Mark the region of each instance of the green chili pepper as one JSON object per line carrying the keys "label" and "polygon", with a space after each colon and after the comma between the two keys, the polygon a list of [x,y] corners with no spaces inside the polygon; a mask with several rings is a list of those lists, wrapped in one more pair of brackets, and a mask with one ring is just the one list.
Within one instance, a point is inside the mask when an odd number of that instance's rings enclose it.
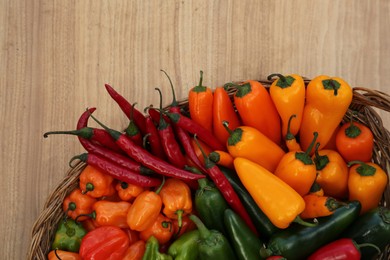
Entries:
{"label": "green chili pepper", "polygon": [[223,223],[223,217],[224,211],[228,208],[228,204],[219,190],[215,186],[213,182],[205,178],[198,180],[199,187],[195,195],[195,207],[198,215],[206,226],[206,227],[210,229],[214,229],[219,231],[226,235],[226,232]]}
{"label": "green chili pepper", "polygon": [[263,212],[259,207],[243,185],[237,175],[235,171],[221,166],[219,167],[228,180],[244,205],[262,239],[267,240],[275,233],[280,229],[275,226]]}
{"label": "green chili pepper", "polygon": [[239,216],[234,211],[230,209],[226,209],[224,213],[224,222],[228,235],[238,259],[245,260],[260,259],[259,251],[263,246],[263,242],[259,239]]}
{"label": "green chili pepper", "polygon": [[159,252],[159,243],[157,239],[153,236],[151,236],[147,241],[145,247],[145,252],[143,256],[142,260],[173,260],[172,256],[165,254]]}
{"label": "green chili pepper", "polygon": [[198,217],[194,215],[190,215],[190,219],[195,223],[199,231],[199,238],[198,245],[199,249],[198,254],[198,258],[202,260],[218,259],[231,260],[236,259],[234,252],[229,243],[226,237],[220,232],[216,230],[209,230]]}
{"label": "green chili pepper", "polygon": [[54,240],[52,246],[52,250],[57,249],[66,251],[77,252],[79,251],[80,246],[82,238],[86,235],[86,231],[81,224],[76,223],[73,219],[68,219],[61,222],[58,227],[57,231],[56,231]]}
{"label": "green chili pepper", "polygon": [[267,257],[273,255],[281,255],[290,260],[298,260],[305,259],[316,250],[322,246],[334,240],[354,221],[358,218],[361,209],[361,205],[358,201],[354,201],[347,204],[346,206],[336,209],[332,215],[325,217],[318,218],[319,224],[313,227],[309,227],[300,225],[292,225],[288,228],[273,235],[267,244],[267,248],[262,248],[259,254],[263,257]]}
{"label": "green chili pepper", "polygon": [[[381,206],[367,212],[362,215],[349,227],[343,232],[342,237],[349,238],[353,239],[356,243],[361,244],[368,243],[376,245],[382,252],[390,243],[390,209]],[[367,247],[360,248],[362,256],[362,259],[371,259],[377,254],[377,250],[373,248]]]}
{"label": "green chili pepper", "polygon": [[199,231],[197,230],[192,230],[192,231],[185,233],[176,240],[171,244],[168,250],[168,254],[172,256],[175,260],[196,260],[198,257],[198,245],[197,243],[199,239]]}

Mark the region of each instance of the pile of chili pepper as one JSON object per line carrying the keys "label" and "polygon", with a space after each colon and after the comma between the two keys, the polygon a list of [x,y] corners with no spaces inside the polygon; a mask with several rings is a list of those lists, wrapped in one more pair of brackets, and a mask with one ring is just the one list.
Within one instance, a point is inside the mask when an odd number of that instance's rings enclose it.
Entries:
{"label": "pile of chili pepper", "polygon": [[[383,251],[390,243],[390,209],[379,205],[389,180],[386,172],[372,160],[374,139],[371,129],[354,119],[355,111],[347,121],[345,116],[352,101],[352,88],[341,78],[321,75],[312,79],[307,85],[298,74],[285,75],[271,74],[268,78],[272,83],[268,89],[258,81],[250,80],[239,83],[227,83],[222,87],[211,88],[203,85],[203,74],[201,70],[199,83],[190,89],[188,95],[188,109],[183,110],[176,99],[174,87],[168,73],[161,71],[167,76],[172,93],[172,103],[164,109],[164,101],[160,89],[155,89],[160,98],[159,106],[145,108],[142,112],[107,83],[104,88],[130,121],[122,132],[106,125],[95,116],[96,107],[88,108],[81,114],[75,130],[46,132],[44,137],[54,134],[68,134],[77,136],[86,153],[72,157],[69,164],[72,168],[79,160],[85,163],[76,187],[63,200],[63,218],[58,225],[48,259],[232,259],[369,259]],[[93,120],[101,127],[89,127],[89,120]]]}

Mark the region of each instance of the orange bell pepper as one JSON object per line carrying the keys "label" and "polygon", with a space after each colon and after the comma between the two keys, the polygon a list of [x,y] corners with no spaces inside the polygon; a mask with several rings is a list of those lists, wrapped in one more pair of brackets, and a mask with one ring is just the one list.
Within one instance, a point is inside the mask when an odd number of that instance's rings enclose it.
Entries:
{"label": "orange bell pepper", "polygon": [[151,236],[153,236],[158,240],[160,245],[167,243],[172,237],[174,231],[172,221],[169,217],[164,216],[163,214],[159,214],[157,218],[153,224],[149,227],[146,229],[140,232],[140,238],[144,241],[146,242]]}
{"label": "orange bell pepper", "polygon": [[298,132],[300,128],[305,101],[305,84],[302,77],[300,75],[294,74],[284,76],[280,74],[272,74],[267,77],[270,81],[275,75],[279,78],[272,83],[269,89],[270,94],[271,98],[274,103],[279,114],[282,122],[282,133],[285,137],[287,133],[287,126],[289,122],[290,117],[292,114],[296,115],[296,119],[291,124],[290,128],[290,132],[295,136]]}
{"label": "orange bell pepper", "polygon": [[157,218],[160,213],[162,206],[162,200],[159,194],[165,182],[165,178],[163,178],[163,181],[159,188],[156,191],[146,190],[136,197],[128,212],[127,218],[127,222],[129,226],[132,230],[141,231],[145,230],[153,224]]}
{"label": "orange bell pepper", "polygon": [[285,153],[279,146],[255,128],[247,126],[241,126],[233,130],[230,130],[226,122],[223,122],[227,130],[230,134],[229,138],[227,142],[227,147],[228,151],[234,159],[235,158],[240,157],[248,159],[262,166],[268,170],[272,172],[275,170],[279,162]]}
{"label": "orange bell pepper", "polygon": [[131,205],[130,203],[125,201],[115,202],[102,200],[96,202],[93,206],[93,219],[97,226],[115,226],[121,228],[129,228],[127,221],[127,215]]}
{"label": "orange bell pepper", "polygon": [[297,222],[306,225],[312,226],[314,224],[303,222],[299,215],[305,209],[305,203],[302,197],[291,187],[275,175],[262,166],[247,159],[238,157],[234,161],[235,168],[241,181],[256,203],[273,224],[277,227],[283,229],[287,228],[292,222]]}
{"label": "orange bell pepper", "polygon": [[[96,200],[97,199],[93,198],[86,194],[83,194],[82,192],[79,188],[75,188],[70,194],[66,196],[63,202],[63,209],[66,213],[67,217],[68,216],[74,220],[80,215],[85,214],[89,214],[93,211],[92,207]],[[81,221],[85,220],[89,217],[81,217],[77,220]]]}
{"label": "orange bell pepper", "polygon": [[[223,151],[215,150],[217,151],[214,151],[209,154],[209,158],[210,160],[218,165],[219,165],[232,169],[234,169],[234,165],[233,163],[234,159],[231,155],[230,153]],[[225,132],[227,132],[226,129]]]}
{"label": "orange bell pepper", "polygon": [[374,143],[374,139],[372,131],[368,127],[361,123],[352,121],[341,126],[336,135],[336,145],[337,149],[341,155],[347,162],[356,160],[360,161],[367,162],[371,161],[372,157]]}
{"label": "orange bell pepper", "polygon": [[320,196],[312,194],[308,194],[303,197],[303,198],[305,202],[305,209],[300,215],[301,218],[305,219],[321,217],[332,215],[336,209],[346,204],[339,201],[334,198],[327,196]]}
{"label": "orange bell pepper", "polygon": [[339,199],[343,199],[347,197],[348,189],[348,167],[344,160],[338,152],[331,150],[324,150],[318,151],[319,145],[317,144],[315,151],[315,155],[313,156],[313,160],[315,163],[317,171],[317,177],[316,181],[321,187],[326,195],[334,197]]}
{"label": "orange bell pepper", "polygon": [[166,181],[160,192],[160,196],[162,200],[164,208],[163,207],[163,212],[168,218],[173,219],[178,219],[179,227],[183,226],[182,225],[182,217],[192,212],[192,206],[191,191],[188,185],[184,182],[178,179],[174,178],[170,178],[166,180]]}
{"label": "orange bell pepper", "polygon": [[[336,128],[340,123],[348,108],[352,101],[352,88],[344,80],[340,78],[321,75],[316,77],[310,81],[306,89],[306,103],[304,108],[300,131],[300,143],[303,150],[307,149],[311,142],[313,132],[318,132],[318,141],[320,144],[319,151],[327,144]],[[314,153],[314,149],[311,153]]]}
{"label": "orange bell pepper", "polygon": [[64,251],[62,250],[53,250],[49,252],[48,256],[48,260],[57,260],[59,259],[64,260],[82,260],[81,256],[77,253]]}
{"label": "orange bell pepper", "polygon": [[235,110],[231,99],[228,94],[223,87],[218,87],[214,90],[213,107],[213,132],[215,137],[223,144],[225,144],[229,136],[229,134],[226,130],[223,125],[223,121],[227,121],[232,129],[234,129],[242,124],[238,115]]}
{"label": "orange bell pepper", "polygon": [[290,117],[287,124],[287,132],[285,136],[285,143],[287,147],[288,151],[292,152],[295,151],[302,151],[300,144],[297,141],[295,136],[290,130],[291,123],[292,119],[296,118],[296,115],[294,114],[290,116]]}
{"label": "orange bell pepper", "polygon": [[388,178],[386,173],[384,171],[378,164],[370,162],[364,163],[366,162],[353,161],[348,164],[352,165],[349,170],[348,186],[349,194],[349,200],[357,200],[362,204],[361,214],[362,214],[378,206],[381,199],[384,191],[388,182]]}
{"label": "orange bell pepper", "polygon": [[301,151],[295,151],[286,153],[282,158],[279,163],[274,173],[278,177],[285,182],[290,186],[297,192],[302,196],[306,195],[310,190],[313,184],[316,179],[316,167],[314,163],[309,154],[309,150],[310,151],[314,145],[318,135],[314,132],[314,137],[311,144],[305,152]]}
{"label": "orange bell pepper", "polygon": [[213,117],[213,93],[210,88],[202,85],[203,77],[203,71],[200,71],[200,78],[199,85],[194,87],[189,91],[188,100],[188,106],[191,118],[197,123],[204,127],[206,129],[212,132]]}
{"label": "orange bell pepper", "polygon": [[113,185],[113,177],[104,173],[89,165],[87,165],[80,175],[79,180],[79,184],[80,188],[84,193],[88,193],[89,196],[96,198],[100,198],[104,196],[110,196],[115,193],[115,189]]}
{"label": "orange bell pepper", "polygon": [[124,182],[118,182],[115,187],[116,191],[117,190],[119,198],[124,201],[131,201],[136,197],[142,192],[145,190],[143,187],[137,185],[131,184]]}
{"label": "orange bell pepper", "polygon": [[145,250],[145,241],[141,240],[138,241],[130,245],[125,254],[122,260],[142,260]]}
{"label": "orange bell pepper", "polygon": [[225,84],[225,88],[230,87],[234,87],[238,89],[234,95],[234,103],[244,125],[252,127],[257,129],[275,143],[280,145],[281,139],[281,127],[280,118],[276,108],[271,98],[269,93],[266,89],[259,81],[249,80],[239,85],[229,83]]}

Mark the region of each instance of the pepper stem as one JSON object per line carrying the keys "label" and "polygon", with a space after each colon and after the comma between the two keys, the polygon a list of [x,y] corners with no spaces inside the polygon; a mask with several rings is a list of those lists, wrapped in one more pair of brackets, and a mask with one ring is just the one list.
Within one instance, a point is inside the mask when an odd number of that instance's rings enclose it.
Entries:
{"label": "pepper stem", "polygon": [[195,215],[191,214],[189,217],[195,224],[197,227],[200,233],[200,237],[203,239],[205,239],[211,235],[211,233],[200,219]]}
{"label": "pepper stem", "polygon": [[147,133],[147,134],[143,136],[143,143],[142,141],[143,145],[143,148],[146,149],[147,147],[148,138],[151,134],[152,133]]}
{"label": "pepper stem", "polygon": [[271,81],[273,77],[278,76],[281,81],[286,82],[286,77],[283,75],[279,73],[272,73],[274,74],[270,74],[267,78],[267,80]]}
{"label": "pepper stem", "polygon": [[55,249],[54,252],[55,255],[57,259],[62,260],[58,254],[57,251],[59,249]]}
{"label": "pepper stem", "polygon": [[294,115],[291,115],[288,121],[287,130],[286,136],[285,139],[287,140],[291,140],[295,139],[295,137],[292,133],[290,129],[292,119],[295,118],[296,118],[296,114],[292,114]]}
{"label": "pepper stem", "polygon": [[44,133],[43,137],[46,138],[50,135],[55,134],[63,134],[74,135],[79,136],[85,139],[90,139],[93,135],[93,129],[89,127],[85,127],[77,130],[63,131],[52,131]]}
{"label": "pepper stem", "polygon": [[371,176],[375,174],[376,170],[376,168],[364,162],[356,160],[355,160],[353,161],[348,162],[348,167],[350,167],[355,164],[359,164],[361,165],[356,168],[356,172],[360,174],[362,176]]}
{"label": "pepper stem", "polygon": [[209,158],[205,152],[203,148],[200,144],[197,138],[197,136],[195,133],[194,138],[194,139],[201,152],[203,157],[205,161],[205,165],[207,169],[208,169],[214,166],[213,163],[214,162],[211,162]]}
{"label": "pepper stem", "polygon": [[166,121],[165,121],[163,117],[162,100],[162,93],[160,89],[159,88],[155,88],[159,93],[160,100],[159,109],[158,109],[160,113],[159,127],[160,131],[161,129],[165,129],[168,125]]}
{"label": "pepper stem", "polygon": [[310,156],[310,151],[312,150],[316,140],[318,136],[318,134],[319,133],[315,132],[313,133],[314,137],[311,143],[305,152],[296,152],[295,154],[295,158],[299,160],[306,165],[309,165],[313,164],[313,161]]}
{"label": "pepper stem", "polygon": [[[91,118],[106,130],[111,136],[115,141],[119,139],[121,135],[121,133],[113,129],[111,129],[106,126],[102,123],[90,113]],[[88,108],[87,111],[89,111]]]}
{"label": "pepper stem", "polygon": [[182,221],[183,213],[184,213],[182,209],[178,210],[177,209],[176,213],[178,221],[178,230],[176,234],[174,235],[176,236],[180,234],[182,227]]}
{"label": "pepper stem", "polygon": [[163,176],[163,178],[162,182],[158,188],[155,192],[157,194],[159,194],[162,188],[165,183],[165,176]]}
{"label": "pepper stem", "polygon": [[88,214],[82,214],[78,215],[75,219],[75,223],[78,224],[79,224],[81,223],[77,220],[81,217],[89,217],[93,219],[96,219],[96,212],[94,211]]}
{"label": "pepper stem", "polygon": [[316,140],[318,136],[318,132],[315,132],[313,133],[314,137],[312,141],[309,146],[305,152],[305,154],[309,155],[315,144]]}
{"label": "pepper stem", "polygon": [[81,161],[86,162],[88,158],[88,153],[82,153],[84,154],[77,155],[71,158],[69,162],[69,165],[72,169],[76,167],[77,163],[73,164],[74,161],[77,160]]}
{"label": "pepper stem", "polygon": [[317,143],[315,149],[315,156],[314,160],[316,167],[317,170],[321,170],[324,169],[329,162],[329,159],[327,155],[323,155],[323,156],[320,155],[318,150],[320,145],[320,143]]}
{"label": "pepper stem", "polygon": [[159,70],[161,71],[165,74],[168,79],[170,83],[173,99],[172,100],[171,107],[175,107],[178,106],[178,101],[177,103],[175,92],[171,79],[167,73],[167,72],[163,70]]}
{"label": "pepper stem", "polygon": [[222,124],[229,134],[230,135],[232,135],[233,132],[234,131],[229,128],[229,122],[225,120],[224,121],[223,119]]}
{"label": "pepper stem", "polygon": [[133,103],[132,108],[130,115],[130,121],[128,126],[125,131],[127,135],[131,137],[137,135],[139,132],[139,130],[137,126],[134,121],[134,111],[135,105],[138,103]]}
{"label": "pepper stem", "polygon": [[363,247],[371,247],[377,250],[378,254],[382,253],[381,252],[380,248],[374,244],[370,243],[365,243],[359,244],[355,243],[355,245],[359,250]]}
{"label": "pepper stem", "polygon": [[318,225],[318,222],[316,218],[312,221],[314,221],[314,223],[307,222],[303,220],[300,216],[298,216],[292,221],[294,222],[301,225],[309,227],[314,227]]}

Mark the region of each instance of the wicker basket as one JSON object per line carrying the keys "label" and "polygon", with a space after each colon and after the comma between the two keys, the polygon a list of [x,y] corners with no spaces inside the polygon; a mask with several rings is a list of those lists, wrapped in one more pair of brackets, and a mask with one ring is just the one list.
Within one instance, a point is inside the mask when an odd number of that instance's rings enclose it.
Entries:
{"label": "wicker basket", "polygon": [[[358,121],[370,127],[374,135],[374,151],[373,158],[374,162],[380,165],[389,175],[390,169],[389,165],[390,159],[390,132],[383,126],[382,121],[377,111],[380,110],[390,112],[390,97],[388,94],[375,90],[363,88],[353,88],[353,101],[343,120],[349,120],[352,115],[353,111],[359,111],[357,118]],[[32,238],[28,252],[27,259],[47,259],[47,255],[50,250],[51,244],[57,225],[63,216],[62,203],[67,194],[71,192],[78,184],[78,178],[82,170],[86,165],[83,163],[78,163],[75,168],[69,170],[64,178],[50,195],[47,200],[42,211],[35,222],[32,229]],[[390,188],[388,184],[380,204],[390,208]],[[376,259],[390,259],[390,246],[385,251]],[[188,109],[187,100],[182,100],[179,105],[185,110]],[[268,88],[272,82],[268,81],[260,80],[261,83]],[[234,93],[235,89],[230,89],[228,94],[232,97]],[[308,80],[304,81],[307,85]]]}

